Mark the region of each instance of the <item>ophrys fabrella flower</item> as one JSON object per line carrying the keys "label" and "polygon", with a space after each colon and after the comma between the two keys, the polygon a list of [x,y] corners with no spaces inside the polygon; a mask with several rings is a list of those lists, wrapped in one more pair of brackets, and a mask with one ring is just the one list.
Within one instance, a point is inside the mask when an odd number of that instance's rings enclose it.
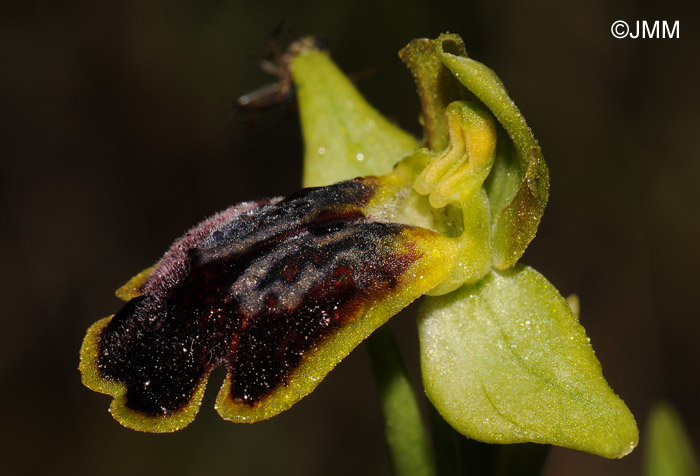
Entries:
{"label": "ophrys fabrella flower", "polygon": [[286,59],[297,89],[306,146],[305,185],[311,186],[291,196],[238,204],[208,219],[177,240],[157,264],[136,276],[116,293],[127,303],[115,315],[94,323],[84,340],[80,367],[86,386],[114,397],[110,412],[124,426],[144,431],[167,432],[185,427],[196,416],[210,372],[219,365],[229,371],[217,399],[217,411],[227,420],[251,422],[275,416],[309,393],[341,359],[387,320],[422,295],[428,295],[419,316],[423,376],[427,394],[442,416],[460,432],[483,441],[506,443],[525,441],[559,444],[611,457],[625,455],[636,443],[636,424],[624,404],[607,386],[581,325],[555,289],[535,271],[516,263],[535,234],[547,200],[549,176],[538,144],[498,78],[486,66],[467,58],[460,37],[445,34],[436,40],[415,40],[400,53],[416,78],[423,108],[422,116],[426,135],[423,146],[371,109],[325,54],[304,40],[293,47]]}

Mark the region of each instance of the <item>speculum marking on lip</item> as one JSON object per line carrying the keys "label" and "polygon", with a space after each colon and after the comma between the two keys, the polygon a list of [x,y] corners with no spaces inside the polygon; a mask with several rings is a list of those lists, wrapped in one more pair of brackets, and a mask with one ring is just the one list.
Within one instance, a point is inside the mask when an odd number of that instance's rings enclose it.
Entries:
{"label": "speculum marking on lip", "polygon": [[376,184],[372,179],[356,179],[324,188],[306,189],[284,200],[268,202],[241,212],[206,232],[186,254],[172,253],[171,261],[160,265],[179,270],[181,275],[175,280],[156,272],[143,285],[144,295],[130,300],[102,330],[97,348],[97,370],[101,378],[126,384],[126,407],[148,416],[168,415],[186,407],[199,386],[213,367],[226,365],[231,379],[230,398],[253,407],[287,382],[308,352],[362,312],[365,307],[384,298],[396,288],[402,275],[419,257],[419,252],[398,245],[404,225],[368,221],[361,208],[373,196]]}

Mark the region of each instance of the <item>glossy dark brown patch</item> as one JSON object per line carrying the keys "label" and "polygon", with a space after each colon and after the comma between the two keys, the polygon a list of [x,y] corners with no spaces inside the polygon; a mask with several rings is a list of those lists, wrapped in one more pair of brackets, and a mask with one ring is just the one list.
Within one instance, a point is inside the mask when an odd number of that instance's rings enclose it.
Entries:
{"label": "glossy dark brown patch", "polygon": [[282,201],[264,204],[241,213],[212,230],[175,265],[164,259],[162,266],[183,270],[177,280],[154,271],[153,278],[144,284],[145,295],[128,301],[101,333],[97,363],[99,376],[127,384],[126,403],[130,409],[152,416],[167,414],[181,409],[190,401],[197,386],[213,367],[225,364],[231,376],[231,398],[253,406],[287,381],[306,353],[349,320],[356,318],[363,307],[379,300],[397,286],[398,279],[418,257],[416,252],[397,253],[395,245],[403,225],[367,221],[361,209],[373,195],[375,186],[371,180],[358,179],[322,188],[306,189]]}

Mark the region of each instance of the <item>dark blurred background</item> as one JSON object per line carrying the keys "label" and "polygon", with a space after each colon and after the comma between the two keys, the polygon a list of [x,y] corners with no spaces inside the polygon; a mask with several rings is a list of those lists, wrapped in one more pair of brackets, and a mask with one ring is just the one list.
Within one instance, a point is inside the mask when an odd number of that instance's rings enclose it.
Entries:
{"label": "dark blurred background", "polygon": [[[417,135],[419,105],[409,73],[394,57],[413,37],[435,37],[444,30],[462,34],[471,56],[489,65],[501,76],[541,143],[552,175],[551,199],[541,229],[523,260],[545,274],[564,294],[579,293],[584,323],[609,382],[635,413],[641,432],[640,448],[619,462],[562,449],[552,451],[546,474],[640,475],[648,409],[656,399],[668,399],[679,409],[697,450],[700,444],[700,355],[698,313],[700,254],[699,41],[700,7],[696,1],[631,1],[574,0],[416,2],[412,0],[258,2],[214,1],[50,1],[14,0],[0,6],[0,160],[2,296],[0,473],[14,474],[383,475],[389,474],[375,389],[364,344],[342,363],[313,394],[282,415],[256,425],[237,425],[220,420],[212,405],[222,374],[214,375],[200,414],[191,427],[172,435],[143,434],[121,428],[106,412],[110,399],[83,388],[77,369],[78,350],[87,326],[119,308],[114,290],[161,255],[173,239],[201,219],[238,201],[290,193],[299,187],[302,151],[298,120],[289,108],[240,112],[234,106],[236,97],[272,80],[258,68],[269,35],[282,20],[294,36],[312,33],[327,37],[334,59],[348,73],[377,66],[378,72],[358,85],[374,105]],[[680,39],[613,39],[609,26],[617,20],[680,20]],[[417,378],[413,316],[408,311],[393,320]]]}

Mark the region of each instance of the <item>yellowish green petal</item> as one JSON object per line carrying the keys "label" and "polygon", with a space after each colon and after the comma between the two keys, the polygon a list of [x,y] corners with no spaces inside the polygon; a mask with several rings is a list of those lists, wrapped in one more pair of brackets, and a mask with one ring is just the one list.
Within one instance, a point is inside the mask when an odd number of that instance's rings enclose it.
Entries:
{"label": "yellowish green petal", "polygon": [[466,90],[443,64],[437,54],[436,47],[436,40],[422,38],[413,40],[399,52],[399,56],[413,74],[416,84],[421,103],[421,120],[425,133],[425,146],[434,152],[441,152],[449,146],[449,130],[445,113],[448,105],[455,101],[473,99]]}
{"label": "yellowish green petal", "polygon": [[435,41],[438,57],[454,76],[490,110],[505,130],[513,144],[500,142],[493,174],[488,184],[489,197],[492,202],[492,240],[493,264],[498,269],[505,269],[515,264],[535,235],[548,198],[549,176],[540,148],[525,120],[505,89],[502,82],[491,69],[467,56],[461,39],[458,35],[444,34]]}

